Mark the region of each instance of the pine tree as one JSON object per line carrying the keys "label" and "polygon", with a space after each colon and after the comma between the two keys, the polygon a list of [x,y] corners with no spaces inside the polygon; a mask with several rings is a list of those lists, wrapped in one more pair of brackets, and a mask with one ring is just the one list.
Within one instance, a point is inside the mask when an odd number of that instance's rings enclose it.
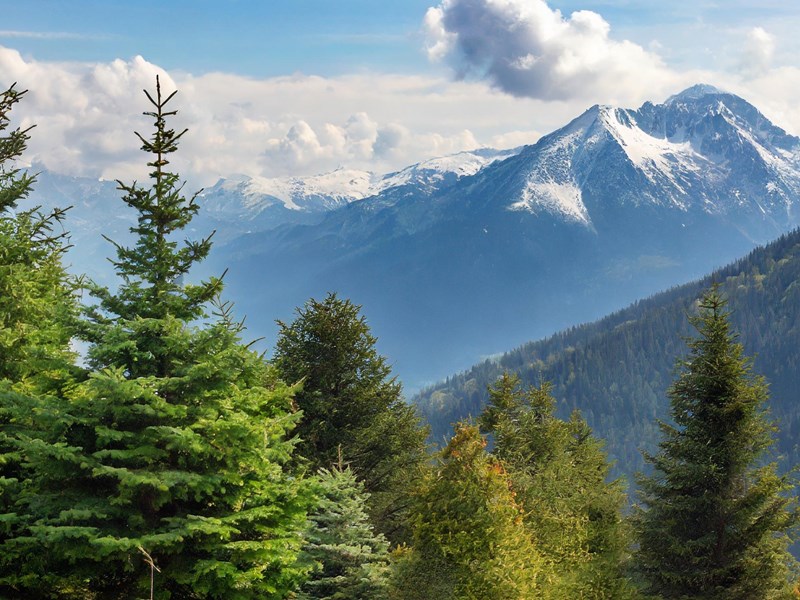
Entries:
{"label": "pine tree", "polygon": [[68,324],[76,314],[75,283],[66,273],[60,261],[65,249],[63,232],[59,231],[64,210],[42,213],[37,207],[21,210],[18,204],[26,199],[35,181],[34,177],[15,168],[12,162],[24,152],[29,136],[29,130],[15,129],[7,133],[12,107],[25,96],[13,86],[0,95],[0,167],[0,596],[18,596],[15,586],[19,579],[15,549],[7,542],[26,530],[31,517],[20,503],[20,496],[30,488],[30,473],[25,465],[19,444],[20,438],[38,434],[31,417],[49,402],[49,397],[71,382],[76,370],[72,366],[73,356],[69,349],[70,331]]}
{"label": "pine tree", "polygon": [[424,480],[416,496],[413,533],[413,548],[400,553],[392,583],[392,598],[399,600],[426,600],[437,598],[452,600],[520,600],[541,597],[538,579],[542,574],[541,560],[522,519],[523,514],[503,465],[485,452],[486,443],[475,426],[460,424],[448,444],[438,455],[436,465]]}
{"label": "pine tree", "polygon": [[[65,325],[74,313],[76,304],[73,292],[75,284],[66,273],[61,262],[65,248],[65,234],[59,230],[65,211],[57,209],[45,214],[37,207],[19,211],[18,203],[26,199],[35,181],[35,177],[16,168],[12,163],[25,151],[30,129],[22,130],[17,128],[0,137],[0,379],[18,383],[35,379],[41,373],[70,358],[69,346],[70,332]],[[11,110],[25,95],[13,86],[0,94],[0,135],[9,128]]]}
{"label": "pine tree", "polygon": [[383,535],[374,532],[366,511],[367,494],[351,470],[340,465],[331,470],[323,469],[319,474],[321,500],[317,508],[309,516],[309,528],[306,534],[305,558],[317,564],[309,581],[303,585],[298,596],[298,600],[378,600],[387,597],[388,566],[389,562],[388,543]]}
{"label": "pine tree", "polygon": [[673,424],[660,423],[663,437],[658,454],[646,457],[655,470],[652,476],[641,478],[640,508],[636,520],[639,548],[635,559],[649,593],[665,598],[746,600],[792,598],[787,577],[792,560],[787,550],[787,531],[796,521],[796,509],[789,497],[790,481],[776,474],[775,464],[763,464],[774,429],[765,416],[767,389],[763,379],[753,374],[750,363],[730,326],[724,300],[715,287],[699,301],[699,313],[690,319],[699,334],[689,342],[689,357],[678,362],[679,373],[669,391]]}
{"label": "pine tree", "polygon": [[35,520],[26,535],[12,541],[26,561],[20,567],[21,573],[38,573],[39,589],[53,596],[84,598],[139,598],[149,591],[149,570],[141,549],[151,554],[160,570],[155,582],[158,598],[282,598],[295,587],[307,570],[297,561],[310,493],[307,483],[285,471],[294,447],[287,439],[297,417],[290,412],[292,390],[276,378],[274,371],[240,342],[241,325],[231,318],[229,306],[218,300],[222,285],[218,278],[196,284],[185,283],[192,266],[208,254],[211,240],[178,243],[176,237],[198,210],[195,198],[185,199],[178,175],[165,170],[182,135],[167,127],[166,119],[176,113],[165,108],[176,92],[164,98],[157,78],[155,98],[148,93],[156,129],[150,138],[141,137],[142,149],[151,155],[151,188],[120,184],[124,202],[138,212],[134,247],[117,246],[116,270],[122,281],[116,292],[94,286],[100,304],[90,310],[82,332],[92,345],[88,353],[89,377],[69,389],[66,399],[38,417],[61,436],[57,443],[31,438],[24,451],[36,479],[26,507]]}
{"label": "pine tree", "polygon": [[357,477],[364,481],[366,491],[370,494],[369,509],[373,521],[380,531],[396,542],[405,535],[403,524],[407,493],[421,464],[426,460],[425,443],[426,434],[413,407],[403,401],[400,383],[391,375],[391,368],[375,348],[376,341],[357,305],[330,294],[322,301],[311,299],[297,311],[297,318],[289,325],[279,322],[280,331],[276,346],[274,361],[281,378],[290,383],[302,381],[302,389],[294,398],[303,415],[297,430],[300,439],[299,454],[306,458],[314,470],[336,463],[340,448]]}
{"label": "pine tree", "polygon": [[628,535],[620,513],[626,499],[619,481],[607,482],[610,467],[599,441],[592,436],[591,430],[576,411],[567,422],[555,417],[555,400],[547,382],[536,388],[522,389],[518,376],[505,373],[489,391],[490,400],[480,419],[482,430],[493,435],[494,445],[493,452],[507,467],[519,501],[524,509],[524,521],[546,565],[546,577],[541,592],[543,598],[623,599],[634,594],[623,573],[627,556]]}

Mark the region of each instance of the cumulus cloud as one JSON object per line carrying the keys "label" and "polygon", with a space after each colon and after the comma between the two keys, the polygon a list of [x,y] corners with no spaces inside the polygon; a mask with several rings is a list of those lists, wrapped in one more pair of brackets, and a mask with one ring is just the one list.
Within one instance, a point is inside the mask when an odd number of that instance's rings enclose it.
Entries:
{"label": "cumulus cloud", "polygon": [[[488,89],[481,83],[451,82],[439,78],[369,74],[325,78],[301,75],[256,79],[217,72],[199,76],[183,73],[169,73],[141,57],[96,64],[37,61],[0,45],[0,85],[7,86],[14,82],[30,93],[14,111],[15,123],[24,126],[36,124],[25,159],[60,173],[125,180],[146,178],[148,169],[133,132],[149,133],[152,124],[141,113],[149,107],[141,89],[152,89],[158,73],[165,91],[180,90],[173,104],[180,111],[173,126],[190,129],[172,163],[178,172],[198,185],[211,185],[220,177],[240,173],[265,176],[316,174],[343,166],[389,172],[421,160],[486,145],[498,131],[515,130],[534,113],[530,106]],[[565,109],[552,115],[553,127],[573,112]]]}
{"label": "cumulus cloud", "polygon": [[756,27],[749,30],[746,34],[740,59],[739,68],[743,75],[750,77],[758,76],[766,72],[770,69],[775,50],[775,38],[762,27]]}
{"label": "cumulus cloud", "polygon": [[[175,84],[168,74],[140,57],[127,61],[117,60],[107,64],[85,65],[45,63],[23,59],[17,51],[0,46],[0,82],[5,87],[17,81],[19,89],[28,89],[28,94],[14,114],[21,117],[20,126],[36,125],[26,157],[29,161],[37,161],[54,170],[82,175],[89,174],[103,175],[106,167],[123,176],[146,174],[145,169],[131,171],[130,166],[136,153],[137,144],[132,143],[133,130],[147,127],[139,117],[143,108],[141,98],[131,91],[153,86],[157,73],[166,87],[174,89]],[[96,165],[90,170],[87,165]]]}
{"label": "cumulus cloud", "polygon": [[[761,62],[746,77],[739,69],[723,73],[670,71],[641,49],[631,54],[655,69],[637,74],[612,63],[626,43],[612,41],[606,22],[595,13],[577,13],[566,19],[537,0],[446,0],[427,17],[438,36],[430,47],[432,54],[461,66],[462,77],[362,73],[332,77],[297,75],[259,79],[217,72],[200,75],[167,71],[139,56],[102,63],[41,62],[0,45],[0,87],[16,82],[30,93],[12,114],[15,126],[37,124],[25,159],[60,173],[125,180],[146,178],[148,169],[133,131],[151,132],[151,121],[140,113],[148,108],[142,89],[151,89],[158,73],[165,91],[180,90],[173,104],[180,111],[172,126],[190,128],[172,165],[195,187],[213,184],[218,178],[241,173],[254,176],[313,175],[343,166],[386,173],[426,159],[484,146],[511,147],[535,142],[540,135],[561,126],[596,102],[635,107],[645,100],[658,101],[696,82],[708,82],[741,94],[781,126],[800,134],[800,68],[769,66],[770,48],[758,34]],[[468,28],[466,19],[457,30],[449,20],[459,6],[496,18]],[[543,90],[538,97],[504,91],[497,78],[521,91],[539,89],[519,75],[524,71]],[[594,63],[586,56],[588,40],[595,40]],[[506,70],[486,71],[506,57]],[[564,39],[577,41],[568,53]],[[464,42],[466,33],[478,41]],[[504,38],[517,36],[514,44]]]}
{"label": "cumulus cloud", "polygon": [[428,55],[431,60],[444,61],[453,68],[457,77],[474,77],[486,80],[499,89],[511,95],[550,100],[563,100],[579,97],[606,96],[621,87],[634,92],[649,88],[659,88],[675,79],[657,55],[629,41],[616,41],[610,37],[610,26],[598,13],[579,10],[566,19],[560,11],[551,9],[544,0],[445,0],[437,7],[429,8],[424,19],[424,27],[428,41]]}

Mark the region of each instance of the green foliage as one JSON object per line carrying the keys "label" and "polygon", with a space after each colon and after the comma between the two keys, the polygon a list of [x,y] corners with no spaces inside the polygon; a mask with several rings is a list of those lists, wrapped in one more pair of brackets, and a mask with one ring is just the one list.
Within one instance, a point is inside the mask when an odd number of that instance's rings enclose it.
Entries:
{"label": "green foliage", "polygon": [[555,403],[548,382],[537,388],[522,389],[518,376],[505,373],[489,391],[490,400],[479,421],[482,429],[494,437],[494,454],[506,465],[519,501],[524,510],[524,521],[546,566],[544,581],[540,594],[544,598],[622,599],[633,595],[624,573],[628,536],[620,514],[626,499],[619,481],[607,482],[610,466],[599,442],[576,411],[567,422],[554,417]]}
{"label": "green foliage", "polygon": [[12,87],[0,94],[0,198],[0,378],[17,383],[28,382],[63,364],[70,356],[68,349],[70,333],[65,325],[75,311],[74,284],[65,273],[61,261],[64,250],[64,235],[55,231],[60,227],[64,212],[58,209],[46,215],[36,208],[21,211],[16,208],[29,194],[35,181],[34,177],[13,167],[13,161],[24,152],[29,136],[28,130],[15,129],[7,133],[12,108],[25,94]]}
{"label": "green foliage", "polygon": [[364,481],[366,491],[370,494],[369,509],[376,527],[393,541],[402,540],[407,492],[417,474],[418,467],[426,460],[425,443],[426,432],[421,428],[416,411],[402,400],[400,384],[391,375],[391,368],[375,348],[376,341],[357,305],[330,293],[322,302],[312,299],[297,311],[297,318],[289,325],[279,322],[280,331],[273,362],[283,380],[303,383],[295,399],[304,416],[297,429],[300,440],[298,451],[316,470],[336,464],[340,450],[347,459],[357,477]]}
{"label": "green foliage", "polygon": [[71,363],[73,358],[69,349],[70,331],[68,324],[76,313],[74,283],[63,270],[61,259],[64,251],[63,234],[57,232],[64,211],[56,210],[46,215],[36,208],[18,210],[18,204],[27,198],[35,178],[18,170],[11,163],[23,153],[29,138],[28,130],[15,129],[7,133],[12,108],[25,94],[12,87],[0,94],[0,228],[0,596],[17,595],[6,583],[16,578],[15,552],[9,541],[23,533],[31,520],[19,499],[30,490],[31,476],[18,443],[19,437],[31,434],[34,414],[48,404],[48,395],[57,394],[77,374]]}
{"label": "green foliage", "polygon": [[306,559],[314,562],[316,566],[309,581],[303,585],[298,600],[376,600],[387,597],[387,589],[389,558],[388,543],[383,535],[375,533],[366,512],[366,501],[368,497],[363,487],[349,468],[336,467],[332,470],[321,470],[319,474],[322,498],[316,510],[309,515],[310,526],[307,532],[304,553]]}
{"label": "green foliage", "polygon": [[23,130],[17,128],[7,132],[10,122],[10,113],[14,106],[19,102],[26,92],[16,90],[14,84],[0,94],[0,148],[0,212],[4,213],[10,209],[15,209],[19,201],[27,197],[33,184],[34,178],[28,174],[21,172],[18,168],[14,168],[11,163],[23,154],[30,138],[29,129]]}
{"label": "green foliage", "polygon": [[776,442],[782,471],[800,463],[800,405],[796,401],[800,363],[800,322],[797,318],[797,307],[800,303],[800,229],[785,236],[701,280],[662,293],[635,304],[594,323],[571,328],[546,339],[521,346],[492,361],[486,361],[420,394],[415,401],[431,427],[433,440],[443,439],[452,423],[469,415],[477,416],[488,401],[487,388],[506,371],[517,373],[525,385],[534,385],[541,379],[552,381],[557,414],[565,419],[577,408],[598,437],[604,438],[609,456],[616,464],[612,472],[633,478],[633,473],[647,468],[639,449],[655,450],[659,437],[657,419],[668,419],[667,389],[671,382],[674,363],[683,350],[682,337],[691,332],[687,317],[697,311],[696,300],[715,280],[731,304],[733,324],[747,353],[754,356],[754,367],[770,381],[771,413],[781,425]]}
{"label": "green foliage", "polygon": [[500,462],[485,452],[486,443],[475,426],[460,423],[453,437],[437,457],[437,463],[424,479],[415,499],[414,512],[413,548],[400,553],[393,580],[392,597],[398,600],[425,600],[435,598],[458,600],[510,600],[540,597],[538,580],[543,576],[542,561],[523,522],[523,510],[516,500],[508,475]]}
{"label": "green foliage", "polygon": [[785,493],[793,487],[787,478],[777,476],[775,463],[759,466],[772,441],[773,430],[764,413],[768,393],[763,379],[754,375],[730,325],[724,300],[715,287],[700,300],[700,314],[691,319],[699,335],[688,342],[690,355],[678,363],[679,373],[669,391],[674,425],[661,423],[662,439],[659,452],[646,458],[654,467],[654,475],[640,479],[642,505],[636,519],[639,548],[635,559],[649,592],[665,598],[748,599],[792,598],[788,577],[792,560],[787,550],[789,540],[786,532],[796,521],[796,507]]}
{"label": "green foliage", "polygon": [[[124,598],[144,596],[149,589],[149,570],[138,547],[148,550],[161,570],[156,579],[157,598],[283,598],[304,576],[307,569],[298,562],[305,517],[312,495],[307,483],[285,469],[293,454],[293,443],[287,440],[297,418],[291,411],[292,389],[280,382],[268,364],[240,343],[241,325],[230,318],[229,307],[217,300],[222,285],[217,278],[196,285],[183,282],[193,264],[207,255],[211,241],[177,243],[174,235],[188,224],[198,207],[182,195],[178,176],[164,169],[181,136],[166,126],[166,104],[158,80],[155,98],[149,95],[156,132],[141,147],[152,156],[151,188],[120,184],[126,204],[138,211],[137,242],[132,248],[117,247],[116,269],[123,282],[115,292],[95,286],[91,289],[101,302],[90,310],[81,330],[89,343],[90,377],[68,388],[63,399],[43,407],[34,420],[46,435],[21,437],[20,447],[34,476],[30,491],[20,502],[33,521],[25,534],[8,541],[19,561],[15,585],[32,593],[69,598]],[[215,315],[206,315],[211,304],[216,307]]]}

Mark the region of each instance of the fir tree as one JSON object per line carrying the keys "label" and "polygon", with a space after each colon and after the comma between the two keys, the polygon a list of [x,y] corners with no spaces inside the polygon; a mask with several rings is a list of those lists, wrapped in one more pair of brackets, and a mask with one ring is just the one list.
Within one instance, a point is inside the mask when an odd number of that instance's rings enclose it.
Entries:
{"label": "fir tree", "polygon": [[74,295],[75,284],[66,273],[61,262],[65,248],[65,233],[59,231],[65,211],[57,209],[45,214],[37,207],[21,210],[17,205],[28,197],[36,178],[12,164],[25,151],[30,129],[22,130],[17,128],[7,133],[12,108],[26,94],[12,87],[0,94],[0,379],[18,383],[35,379],[42,373],[71,358],[68,348],[70,332],[66,324],[74,314],[76,305]]}
{"label": "fir tree", "polygon": [[524,521],[547,567],[541,592],[542,598],[622,599],[634,594],[624,574],[628,541],[627,530],[621,517],[625,498],[620,481],[607,482],[610,467],[599,441],[592,436],[591,430],[576,411],[567,422],[555,417],[555,401],[547,382],[536,388],[522,389],[518,376],[505,373],[489,391],[490,400],[480,419],[481,428],[494,437],[494,453],[507,467],[519,501],[524,509]]}
{"label": "fir tree", "polygon": [[435,598],[454,600],[524,600],[541,597],[540,578],[542,571],[541,559],[522,520],[523,513],[504,467],[485,451],[486,443],[475,426],[460,424],[448,444],[438,455],[436,465],[424,480],[416,496],[413,525],[413,548],[401,551],[392,582],[392,598],[399,600],[429,600]]}
{"label": "fir tree", "polygon": [[8,542],[25,531],[31,519],[20,500],[30,487],[30,476],[20,446],[20,438],[39,435],[32,418],[42,407],[46,407],[50,397],[71,382],[76,370],[71,365],[73,357],[69,349],[70,331],[68,324],[75,315],[76,303],[73,293],[76,284],[66,273],[61,262],[64,249],[64,233],[59,231],[64,210],[42,213],[37,207],[20,209],[19,205],[30,193],[35,177],[16,169],[12,162],[24,152],[29,136],[29,130],[15,129],[7,133],[12,107],[25,96],[13,86],[0,95],[0,232],[0,596],[17,596],[19,576],[15,548]]}
{"label": "fir tree", "polygon": [[388,565],[389,561],[388,544],[383,535],[374,532],[366,511],[367,494],[351,470],[340,465],[330,470],[320,470],[321,501],[315,511],[310,515],[304,550],[305,558],[317,564],[309,581],[302,586],[298,600],[378,600],[387,596]]}
{"label": "fir tree", "polygon": [[306,458],[314,470],[335,464],[340,450],[348,460],[356,476],[364,481],[366,491],[370,494],[369,509],[375,525],[394,542],[404,537],[403,524],[407,493],[420,465],[426,460],[425,443],[426,432],[421,426],[415,409],[403,401],[400,384],[391,374],[391,368],[375,348],[376,341],[357,305],[330,294],[322,301],[311,299],[297,311],[297,318],[289,325],[279,322],[280,331],[276,346],[274,362],[282,379],[291,383],[302,381],[302,389],[294,398],[303,415],[297,430],[300,439],[299,454]]}
{"label": "fir tree", "polygon": [[[99,305],[90,310],[82,332],[92,345],[88,354],[90,377],[71,388],[65,400],[38,417],[61,434],[57,444],[31,438],[24,451],[36,479],[26,507],[35,520],[26,535],[12,541],[27,560],[20,572],[39,572],[38,586],[52,596],[87,598],[129,598],[149,592],[150,572],[140,548],[148,551],[161,571],[156,578],[157,598],[283,598],[306,573],[297,560],[310,492],[306,483],[284,470],[294,450],[287,438],[297,418],[290,411],[292,390],[279,381],[263,360],[240,343],[241,325],[231,319],[228,306],[218,300],[222,285],[218,278],[197,284],[184,283],[193,265],[208,254],[211,240],[178,243],[176,237],[198,210],[195,198],[183,197],[178,175],[165,170],[182,134],[167,127],[166,119],[176,113],[165,108],[176,92],[164,98],[157,78],[155,97],[145,92],[153,106],[154,134],[142,142],[142,149],[151,155],[151,187],[120,184],[124,202],[138,212],[134,247],[117,246],[116,270],[122,281],[116,292],[94,286]],[[206,314],[215,305],[215,316]]]}
{"label": "fir tree", "polygon": [[654,475],[641,478],[640,508],[636,519],[639,547],[636,560],[648,592],[664,598],[751,600],[793,597],[787,580],[792,559],[787,551],[789,529],[797,519],[794,505],[788,495],[790,481],[776,474],[775,464],[762,464],[775,431],[764,413],[768,396],[765,382],[751,372],[751,365],[730,327],[724,300],[715,287],[699,301],[699,314],[690,318],[699,335],[688,342],[689,356],[678,363],[679,373],[669,391],[673,424],[660,423],[663,437],[658,454],[645,457],[654,467]]}

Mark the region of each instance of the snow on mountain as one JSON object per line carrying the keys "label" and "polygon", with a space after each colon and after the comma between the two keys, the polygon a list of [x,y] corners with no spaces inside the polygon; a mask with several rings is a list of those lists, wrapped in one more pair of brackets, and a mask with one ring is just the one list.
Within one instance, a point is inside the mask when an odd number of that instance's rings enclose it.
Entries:
{"label": "snow on mountain", "polygon": [[462,152],[444,157],[431,159],[408,167],[400,171],[388,174],[381,178],[373,188],[373,196],[391,189],[409,185],[413,185],[428,192],[432,192],[440,188],[444,182],[450,181],[451,183],[460,178],[473,175],[491,163],[504,160],[518,153],[522,148],[506,150],[482,149]]}
{"label": "snow on mountain", "polygon": [[[286,177],[272,178],[238,175],[223,179],[200,194],[202,209],[192,224],[190,234],[201,238],[216,229],[215,243],[223,244],[245,233],[265,231],[284,224],[313,224],[334,209],[384,193],[430,195],[465,176],[472,175],[490,163],[512,156],[519,150],[496,150],[486,148],[428,160],[408,167],[400,171],[383,175],[361,170],[341,168],[328,173],[305,177]],[[108,274],[106,257],[114,251],[103,238],[102,233],[124,243],[129,240],[128,228],[135,223],[135,214],[122,208],[117,182],[64,175],[49,171],[41,165],[33,165],[30,170],[38,175],[30,201],[45,208],[71,206],[65,225],[70,232],[73,245],[68,257],[76,272],[87,273],[98,279],[105,279]]]}
{"label": "snow on mountain", "polygon": [[[242,300],[239,306],[268,337],[272,325],[258,320],[260,315],[289,319],[293,307],[333,290],[364,305],[369,320],[401,378],[412,386],[470,364],[482,356],[610,312],[634,300],[701,275],[800,225],[800,140],[777,127],[745,100],[708,86],[695,86],[658,104],[648,102],[637,109],[595,105],[558,130],[508,156],[468,154],[422,163],[376,181],[371,191],[380,193],[327,213],[313,226],[279,228],[267,235],[243,235],[225,248],[231,288]],[[261,280],[281,282],[279,286],[260,284]]]}
{"label": "snow on mountain", "polygon": [[302,211],[329,210],[351,201],[370,196],[377,176],[369,172],[341,168],[329,173],[307,177],[293,177],[273,178],[240,176],[230,179],[222,179],[202,195],[209,210],[222,212],[233,210],[247,218],[253,218],[269,206],[280,204],[287,210]]}
{"label": "snow on mountain", "polygon": [[529,181],[522,193],[521,199],[509,206],[513,210],[527,209],[535,212],[534,206],[538,206],[553,214],[560,214],[566,219],[589,225],[590,221],[587,209],[583,202],[580,188],[573,183],[559,183],[548,179],[548,181]]}
{"label": "snow on mountain", "polygon": [[422,162],[393,173],[380,175],[367,171],[340,168],[328,173],[306,177],[279,177],[275,178],[240,176],[221,180],[202,194],[204,209],[210,217],[230,223],[247,222],[259,229],[267,229],[278,224],[314,222],[314,215],[320,215],[350,203],[402,188],[413,193],[430,194],[466,176],[472,175],[490,163],[513,156],[518,150],[478,149]]}
{"label": "snow on mountain", "polygon": [[695,152],[688,141],[675,141],[651,135],[640,128],[632,115],[623,110],[610,107],[602,107],[600,113],[603,124],[614,139],[622,148],[630,161],[649,179],[653,181],[663,178],[680,191],[684,190],[677,175],[682,172],[699,170],[697,164],[705,159]]}
{"label": "snow on mountain", "polygon": [[606,202],[670,206],[681,211],[702,210],[709,213],[730,214],[736,211],[757,212],[767,219],[783,224],[797,213],[800,194],[800,140],[772,124],[754,107],[742,99],[707,85],[697,85],[671,97],[662,104],[646,103],[637,110],[595,105],[566,126],[525,149],[517,156],[519,189],[507,208],[538,213],[543,211],[592,227],[592,213],[596,211],[598,202]]}
{"label": "snow on mountain", "polygon": [[701,84],[696,84],[682,91],[667,98],[664,104],[668,105],[686,101],[697,100],[709,95],[719,95],[725,92],[712,85],[700,83]]}

